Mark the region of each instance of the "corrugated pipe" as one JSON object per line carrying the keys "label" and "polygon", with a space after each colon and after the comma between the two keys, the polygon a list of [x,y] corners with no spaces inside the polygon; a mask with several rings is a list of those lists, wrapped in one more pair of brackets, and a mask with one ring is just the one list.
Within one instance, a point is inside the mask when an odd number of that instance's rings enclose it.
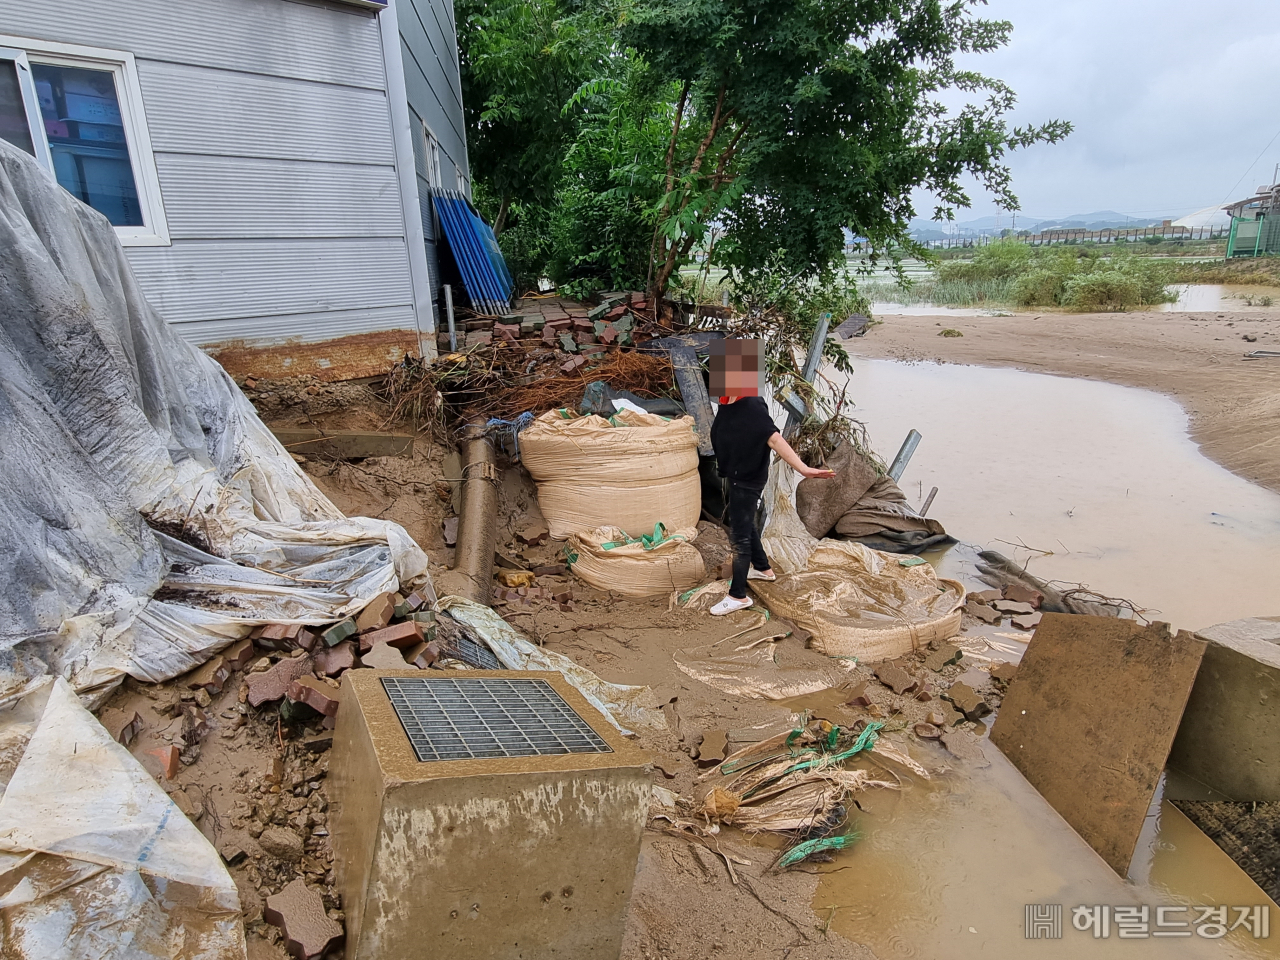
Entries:
{"label": "corrugated pipe", "polygon": [[496,542],[496,525],[498,501],[498,478],[494,448],[485,435],[483,423],[473,422],[464,429],[462,447],[462,483],[461,510],[458,530],[455,569],[467,578],[468,599],[487,605],[491,603],[492,571]]}

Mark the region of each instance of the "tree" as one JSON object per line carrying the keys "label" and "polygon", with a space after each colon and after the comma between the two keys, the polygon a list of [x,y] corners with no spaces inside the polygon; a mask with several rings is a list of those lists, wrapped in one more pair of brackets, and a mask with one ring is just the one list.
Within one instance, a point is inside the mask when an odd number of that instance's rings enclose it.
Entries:
{"label": "tree", "polygon": [[[1007,209],[1017,209],[1004,156],[1010,149],[1059,140],[1071,130],[1064,121],[1011,129],[1004,118],[1016,99],[1004,83],[954,66],[956,53],[991,51],[1007,43],[1012,25],[975,16],[976,0],[662,0],[631,0],[623,14],[617,37],[678,91],[652,216],[651,295],[660,296],[717,222],[725,229],[715,255],[738,274],[778,266],[779,251],[798,282],[828,275],[843,258],[844,228],[868,239],[878,251],[910,250],[911,191],[923,187],[938,199],[935,216],[945,219],[970,201],[960,182],[965,174],[975,177]],[[945,90],[984,98],[950,114],[939,98]]]}

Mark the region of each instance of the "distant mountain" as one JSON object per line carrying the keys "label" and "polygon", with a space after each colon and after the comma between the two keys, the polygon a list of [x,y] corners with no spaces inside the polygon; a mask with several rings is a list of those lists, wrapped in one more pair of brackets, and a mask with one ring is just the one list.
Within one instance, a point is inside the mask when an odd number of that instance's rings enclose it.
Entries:
{"label": "distant mountain", "polygon": [[954,237],[994,236],[1014,227],[1018,232],[1029,231],[1036,233],[1046,230],[1065,229],[1101,230],[1115,228],[1137,228],[1160,225],[1164,217],[1138,218],[1110,210],[1103,210],[1057,218],[1036,217],[1019,212],[1014,216],[1006,213],[944,224],[936,221],[915,219],[911,222],[911,235],[918,240],[938,240]]}

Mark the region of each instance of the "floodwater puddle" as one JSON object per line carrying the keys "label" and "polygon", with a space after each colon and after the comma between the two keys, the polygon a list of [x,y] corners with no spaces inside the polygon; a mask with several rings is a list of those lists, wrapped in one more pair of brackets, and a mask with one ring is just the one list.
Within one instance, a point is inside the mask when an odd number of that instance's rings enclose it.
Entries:
{"label": "floodwater puddle", "polygon": [[[1139,307],[1134,311],[1151,310],[1162,312],[1256,312],[1280,308],[1280,287],[1231,284],[1172,284],[1169,289],[1178,296],[1176,301],[1145,308]],[[980,316],[1007,316],[1020,313],[1067,313],[1066,307],[1024,307],[1011,304],[989,304],[978,306],[962,307],[920,303],[907,304],[887,301],[871,303],[872,315],[939,316],[973,317]]]}
{"label": "floodwater puddle", "polygon": [[[1175,402],[1154,393],[1103,383],[998,369],[855,359],[850,394],[877,450],[889,458],[912,427],[925,436],[901,481],[904,491],[918,506],[934,484],[940,488],[930,512],[963,542],[929,556],[941,573],[976,587],[976,547],[1000,550],[1044,579],[1086,583],[1099,593],[1131,599],[1181,628],[1194,629],[1236,618],[1280,613],[1274,575],[1280,568],[1280,496],[1250,484],[1203,457],[1187,435],[1187,416]],[[984,763],[958,762],[936,744],[914,743],[911,751],[924,765],[951,767],[932,781],[905,776],[903,790],[862,792],[850,820],[862,838],[825,867],[812,904],[819,921],[884,958],[1101,957],[1280,957],[1280,936],[1256,940],[1242,927],[1215,941],[1193,931],[1190,937],[1123,939],[1114,925],[1105,939],[1073,924],[1075,906],[1149,907],[1149,932],[1155,932],[1159,906],[1170,924],[1197,919],[1201,907],[1270,907],[1272,923],[1280,923],[1280,910],[1252,880],[1164,797],[1164,782],[1155,797],[1127,879],[1118,877],[1059,816],[989,740],[983,739]],[[1061,905],[1058,939],[1026,939],[1026,905]],[[1018,660],[1026,638],[1005,628],[978,629],[999,647],[987,655]],[[813,698],[818,713],[832,704]]]}
{"label": "floodwater puddle", "polygon": [[[866,424],[874,447],[889,460],[912,427],[924,436],[900,483],[906,495],[918,508],[933,485],[940,489],[928,513],[966,544],[1003,553],[1043,579],[1085,584],[1103,595],[1126,598],[1179,628],[1193,630],[1240,617],[1280,614],[1275,574],[1280,568],[1280,495],[1246,482],[1203,456],[1187,434],[1188,417],[1175,401],[1152,392],[1106,383],[994,368],[856,359],[848,395],[857,403],[853,415]],[[978,588],[972,547],[960,546],[928,555],[940,572]]]}

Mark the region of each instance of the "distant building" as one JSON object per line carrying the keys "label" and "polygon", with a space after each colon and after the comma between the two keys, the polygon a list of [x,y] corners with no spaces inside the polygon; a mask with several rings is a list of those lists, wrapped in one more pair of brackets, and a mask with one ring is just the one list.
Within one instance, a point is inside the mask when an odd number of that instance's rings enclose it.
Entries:
{"label": "distant building", "polygon": [[379,374],[405,353],[434,350],[439,284],[431,188],[470,190],[452,2],[448,0],[203,0],[130,0],[125,14],[117,0],[0,0],[0,136],[32,154],[65,188],[112,220],[148,299],[183,335],[218,357],[235,374],[277,375],[311,373],[330,379]]}
{"label": "distant building", "polygon": [[1280,254],[1280,183],[1260,186],[1253,197],[1231,203],[1222,209],[1232,217],[1226,254],[1227,258],[1250,257]]}

